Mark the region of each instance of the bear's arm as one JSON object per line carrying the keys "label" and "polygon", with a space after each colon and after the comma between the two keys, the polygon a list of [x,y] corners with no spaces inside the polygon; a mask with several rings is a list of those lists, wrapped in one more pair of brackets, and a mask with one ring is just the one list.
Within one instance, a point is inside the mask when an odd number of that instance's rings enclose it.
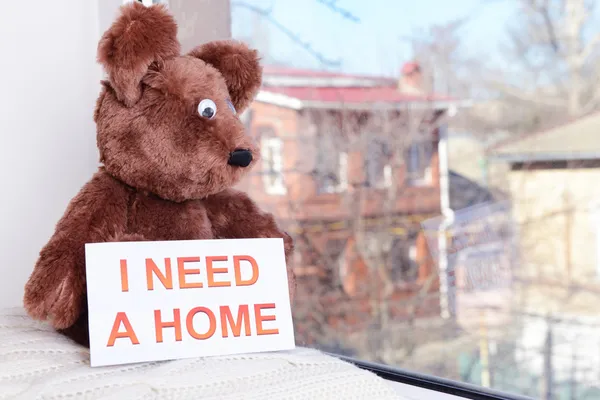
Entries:
{"label": "bear's arm", "polygon": [[85,243],[108,241],[123,233],[126,226],[128,195],[127,188],[104,172],[99,170],[71,201],[62,217],[57,224],[54,233],[47,244],[42,249],[33,271],[25,287],[24,304],[27,311],[33,318],[44,320],[49,318],[55,329],[63,329],[72,325],[80,315],[85,293]]}
{"label": "bear's arm", "polygon": [[246,238],[283,238],[286,260],[288,264],[288,274],[290,294],[292,301],[295,291],[295,279],[293,271],[289,264],[290,259],[293,254],[294,248],[292,237],[279,228],[272,214],[264,212],[244,193],[233,189],[229,189],[205,199],[207,213],[212,226],[213,235],[217,238],[225,239]]}
{"label": "bear's arm", "polygon": [[272,214],[264,212],[258,208],[254,201],[249,198],[245,193],[231,189],[229,189],[212,196],[205,200],[208,216],[211,223],[213,233],[216,238],[283,238],[286,258],[289,258],[293,252],[293,240],[288,234],[279,228]]}

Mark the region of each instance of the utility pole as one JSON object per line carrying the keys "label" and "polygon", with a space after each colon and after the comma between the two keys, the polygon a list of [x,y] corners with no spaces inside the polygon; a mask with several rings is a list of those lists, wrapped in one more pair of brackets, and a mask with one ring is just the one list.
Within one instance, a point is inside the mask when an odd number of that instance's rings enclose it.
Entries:
{"label": "utility pole", "polygon": [[552,400],[553,396],[553,368],[552,361],[553,339],[552,325],[553,321],[551,316],[546,317],[547,325],[547,331],[543,349],[543,361],[542,392],[541,400]]}
{"label": "utility pole", "polygon": [[480,310],[480,340],[479,347],[480,351],[481,373],[481,386],[489,388],[491,385],[491,376],[490,371],[489,352],[488,333],[486,315],[485,309]]}

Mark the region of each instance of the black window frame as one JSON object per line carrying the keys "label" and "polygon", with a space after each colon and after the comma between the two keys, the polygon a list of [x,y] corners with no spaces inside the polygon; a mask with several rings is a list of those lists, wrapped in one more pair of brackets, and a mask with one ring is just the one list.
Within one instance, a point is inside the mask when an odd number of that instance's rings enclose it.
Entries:
{"label": "black window frame", "polygon": [[534,398],[512,393],[507,393],[479,386],[415,372],[357,359],[332,353],[325,353],[331,356],[354,365],[359,368],[373,373],[386,380],[411,386],[468,399],[477,400],[535,400]]}

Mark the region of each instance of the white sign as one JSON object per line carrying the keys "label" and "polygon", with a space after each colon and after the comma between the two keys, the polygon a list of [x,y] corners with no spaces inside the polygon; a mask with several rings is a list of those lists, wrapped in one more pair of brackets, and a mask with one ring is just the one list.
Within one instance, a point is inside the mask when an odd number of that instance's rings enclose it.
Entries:
{"label": "white sign", "polygon": [[85,244],[90,338],[91,366],[99,366],[206,356],[273,351],[291,349],[295,346],[284,250],[282,239],[234,239],[148,242],[120,242]]}

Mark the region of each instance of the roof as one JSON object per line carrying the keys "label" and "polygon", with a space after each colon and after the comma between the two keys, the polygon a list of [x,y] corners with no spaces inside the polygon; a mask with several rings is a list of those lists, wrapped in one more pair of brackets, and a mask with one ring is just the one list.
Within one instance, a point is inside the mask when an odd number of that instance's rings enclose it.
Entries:
{"label": "roof", "polygon": [[490,158],[503,161],[514,162],[583,160],[588,159],[600,159],[600,113],[596,113],[547,130],[524,135],[517,138],[509,139],[495,146],[488,151]]}
{"label": "roof", "polygon": [[[380,87],[266,87],[261,91],[291,99],[297,100],[298,106],[293,108],[350,108],[364,106],[372,107],[374,105],[396,107],[410,103],[426,105],[436,108],[445,108],[452,100],[444,97],[424,96],[420,96],[412,94],[404,94],[398,91],[396,87],[378,86]],[[263,95],[257,98],[259,101],[267,99],[267,96]]]}
{"label": "roof", "polygon": [[445,109],[456,103],[453,99],[441,96],[431,96],[403,93],[398,90],[398,82],[396,78],[376,76],[353,75],[327,71],[319,71],[281,67],[266,66],[264,70],[263,85],[256,99],[258,101],[295,109],[312,108],[343,109],[372,109],[376,107],[382,109],[395,109],[409,105],[416,107],[439,109]]}
{"label": "roof", "polygon": [[476,205],[495,201],[501,198],[500,194],[492,192],[489,188],[484,187],[458,173],[451,170],[449,172],[449,185],[450,207],[452,210],[456,211]]}

